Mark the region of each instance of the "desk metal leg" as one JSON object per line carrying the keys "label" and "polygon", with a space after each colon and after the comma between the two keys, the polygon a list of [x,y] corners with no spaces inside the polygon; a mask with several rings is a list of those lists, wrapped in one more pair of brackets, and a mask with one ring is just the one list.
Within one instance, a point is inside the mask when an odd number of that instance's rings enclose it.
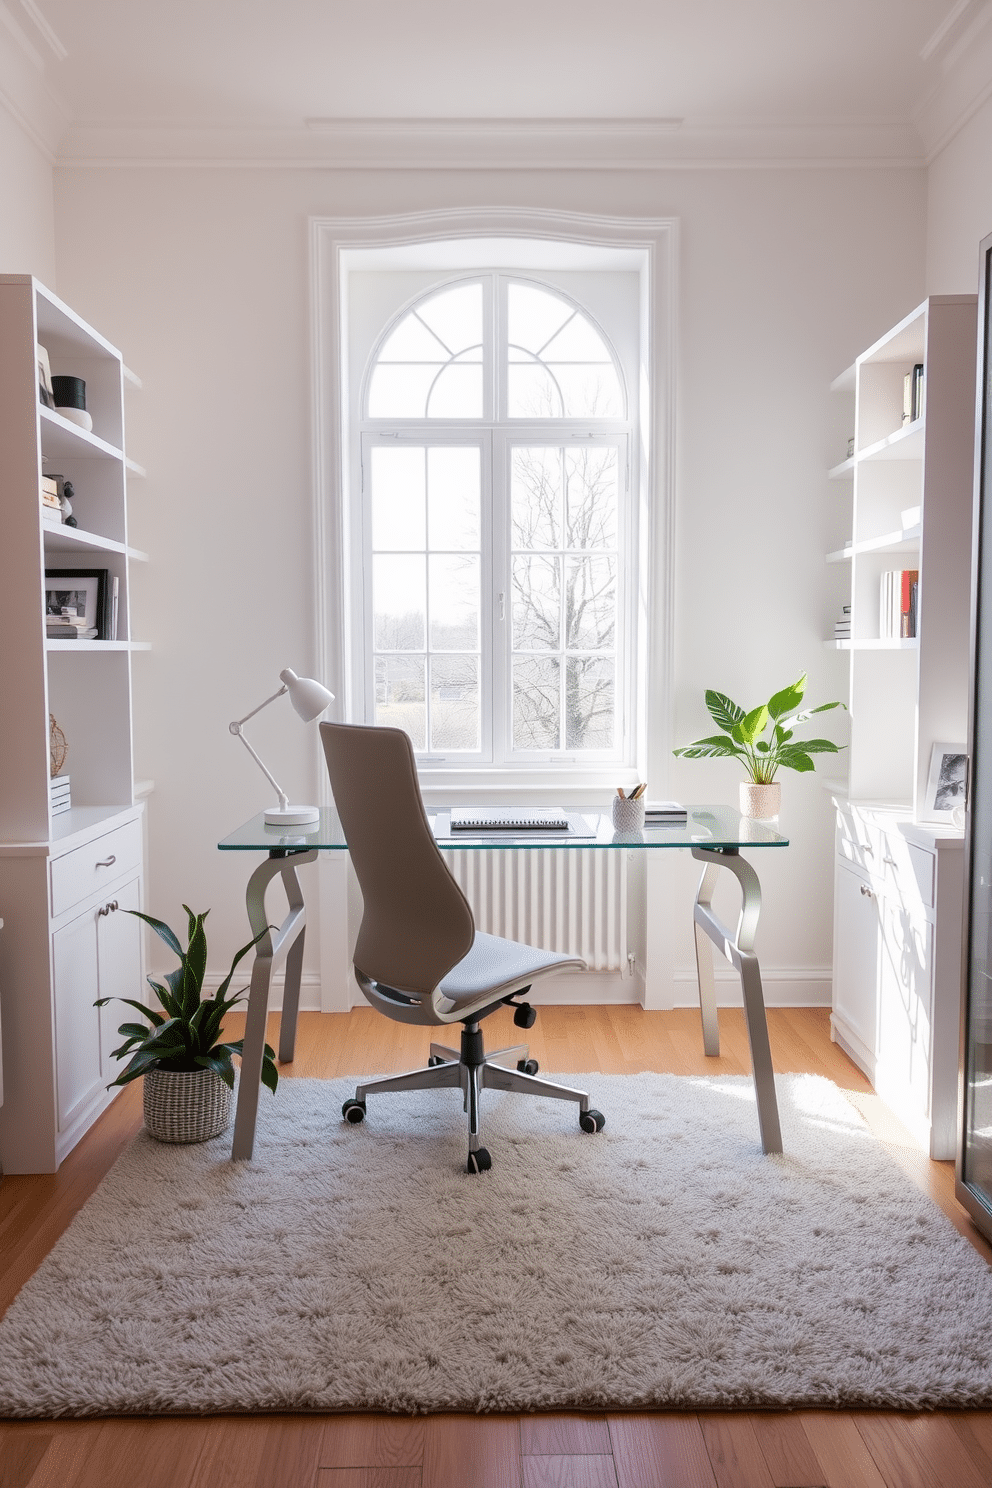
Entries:
{"label": "desk metal leg", "polygon": [[[252,1156],[260,1090],[271,974],[285,956],[286,962],[284,1004],[280,1027],[279,1058],[286,1063],[293,1059],[306,921],[305,902],[296,871],[300,865],[317,860],[316,849],[283,855],[271,854],[252,874],[246,890],[246,905],[252,933],[264,932],[256,947],[250,986],[234,1130],[232,1159],[247,1160]],[[281,876],[290,909],[279,928],[269,925],[265,909],[265,893],[275,877]]]}
{"label": "desk metal leg", "polygon": [[[698,979],[705,1053],[711,1057],[720,1054],[712,955],[713,945],[734,965],[741,978],[745,1015],[751,1054],[761,1141],[765,1154],[782,1152],[781,1132],[759,965],[753,946],[761,902],[760,885],[754,868],[733,849],[716,850],[692,847],[692,856],[705,865],[696,896],[694,919]],[[742,888],[742,905],[736,935],[732,935],[712,911],[712,898],[720,867],[732,872]]]}

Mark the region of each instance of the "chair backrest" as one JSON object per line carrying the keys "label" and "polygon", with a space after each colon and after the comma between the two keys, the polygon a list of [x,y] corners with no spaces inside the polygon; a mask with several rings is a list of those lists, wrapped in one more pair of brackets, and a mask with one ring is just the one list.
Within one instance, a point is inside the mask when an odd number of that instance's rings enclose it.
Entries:
{"label": "chair backrest", "polygon": [[364,901],[364,913],[354,953],[354,965],[368,977],[403,992],[427,997],[471,947],[475,936],[474,920],[467,900],[451,875],[436,844],[423,807],[412,745],[406,733],[396,728],[321,723],[320,732],[336,806]]}

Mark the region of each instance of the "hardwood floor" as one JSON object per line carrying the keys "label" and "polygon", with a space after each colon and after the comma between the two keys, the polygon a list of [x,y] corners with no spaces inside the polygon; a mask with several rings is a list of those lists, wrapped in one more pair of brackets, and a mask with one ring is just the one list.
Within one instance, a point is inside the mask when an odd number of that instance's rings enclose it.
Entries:
{"label": "hardwood floor", "polygon": [[[795,1412],[489,1416],[284,1416],[22,1422],[0,1422],[0,1488],[501,1488],[985,1488],[992,1483],[992,1412]],[[711,1061],[703,1056],[698,1014],[688,1010],[659,1013],[623,1007],[544,1007],[527,1039],[545,1071],[744,1073],[749,1069],[746,1034],[740,1013],[721,1011],[722,1057]],[[4,1310],[141,1124],[140,1088],[128,1087],[54,1175],[0,1178],[0,1311]],[[775,1069],[823,1074],[847,1092],[911,1179],[928,1192],[987,1260],[992,1252],[953,1200],[953,1167],[926,1160],[873,1094],[867,1081],[830,1040],[826,1010],[773,1010],[768,1018]],[[297,1058],[283,1077],[374,1073],[413,1066],[424,1059],[425,1031],[389,1022],[368,1009],[345,1014],[302,1015]],[[514,1042],[509,1012],[488,1021],[489,1039]]]}

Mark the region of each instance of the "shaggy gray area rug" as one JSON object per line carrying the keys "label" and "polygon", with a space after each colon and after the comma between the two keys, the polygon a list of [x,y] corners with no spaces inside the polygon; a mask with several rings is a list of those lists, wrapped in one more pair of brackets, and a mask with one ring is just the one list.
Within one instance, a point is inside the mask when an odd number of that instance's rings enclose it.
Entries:
{"label": "shaggy gray area rug", "polygon": [[465,1139],[459,1094],[386,1096],[371,1100],[365,1125],[345,1126],[339,1108],[355,1082],[286,1079],[261,1107],[255,1159],[232,1165],[228,1135],[194,1148],[162,1146],[142,1134],[131,1144],[0,1323],[0,1413],[10,1416],[366,1409],[400,1411],[851,1405],[910,1407],[992,1405],[992,1272],[937,1208],[899,1172],[839,1090],[816,1076],[778,1077],[786,1154],[762,1156],[750,1079],[574,1075],[608,1117],[603,1134],[581,1134],[571,1106],[486,1092],[483,1118],[494,1169],[475,1178],[464,1173]]}

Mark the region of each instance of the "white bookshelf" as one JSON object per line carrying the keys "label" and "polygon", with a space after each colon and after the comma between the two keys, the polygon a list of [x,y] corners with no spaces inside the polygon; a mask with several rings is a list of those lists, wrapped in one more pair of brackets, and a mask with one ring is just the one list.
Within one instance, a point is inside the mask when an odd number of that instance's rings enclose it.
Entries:
{"label": "white bookshelf", "polygon": [[[131,573],[147,558],[128,544],[127,484],[143,472],[124,453],[124,387],[137,384],[114,347],[30,275],[0,278],[0,480],[5,497],[0,600],[4,645],[0,650],[0,759],[0,913],[6,924],[0,944],[0,1022],[3,1028],[4,1100],[0,1113],[0,1165],[4,1172],[53,1171],[112,1098],[104,1087],[117,1071],[110,1057],[120,1010],[93,1008],[97,996],[140,994],[141,958],[138,922],[122,911],[140,905],[143,847],[143,804],[135,792],[132,732],[132,658],[143,646],[130,631]],[[45,570],[104,570],[118,585],[118,638],[81,641],[46,639],[44,611]],[[89,433],[39,401],[35,345],[48,351],[52,371],[84,377],[93,427]],[[73,809],[52,815],[49,788],[49,716],[55,717],[67,740]],[[57,473],[72,481],[74,528],[42,520],[40,476]]]}
{"label": "white bookshelf", "polygon": [[[854,453],[827,471],[849,511],[849,537],[825,559],[846,568],[851,638],[825,640],[825,646],[848,653],[851,726],[847,779],[834,790],[837,811],[832,1032],[933,1157],[952,1157],[955,1135],[957,1027],[960,984],[961,832],[922,821],[932,747],[967,737],[971,526],[977,297],[931,297],[867,350],[832,385],[832,392],[853,399]],[[879,633],[882,574],[898,569],[918,570],[917,635],[885,638]],[[904,421],[903,380],[917,363],[924,367],[922,415]]]}

